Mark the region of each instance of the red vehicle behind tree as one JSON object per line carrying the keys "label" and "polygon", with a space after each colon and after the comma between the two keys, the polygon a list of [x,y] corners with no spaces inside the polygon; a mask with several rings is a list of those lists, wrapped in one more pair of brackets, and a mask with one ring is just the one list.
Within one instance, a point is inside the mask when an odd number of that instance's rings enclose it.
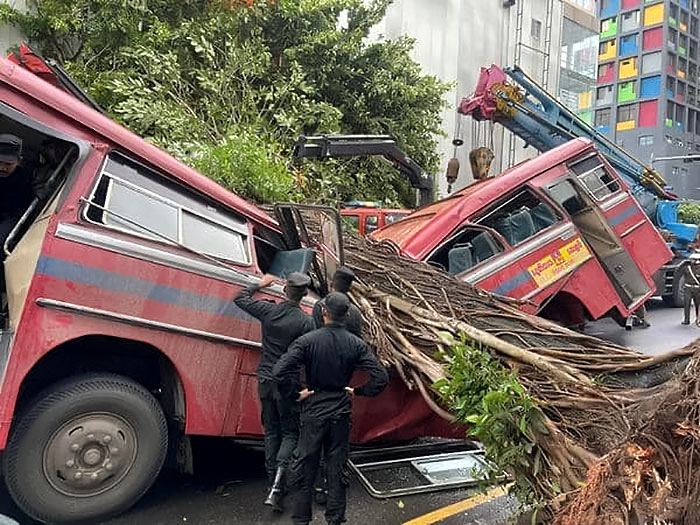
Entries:
{"label": "red vehicle behind tree", "polygon": [[[26,157],[37,156],[48,141],[58,150],[61,163],[53,169],[51,195],[35,200],[6,242],[2,294],[5,318],[0,331],[0,446],[6,483],[15,501],[28,514],[41,521],[55,523],[98,520],[127,509],[148,489],[166,460],[185,468],[190,460],[188,435],[262,438],[255,377],[260,345],[260,326],[231,302],[237,291],[269,270],[286,247],[277,224],[266,214],[74,98],[7,60],[0,59],[0,119],[3,131],[23,138]],[[377,401],[356,400],[352,441],[400,440],[452,431],[425,404],[418,393],[408,391],[400,380],[394,380]],[[282,300],[281,285],[264,292],[271,299]]]}
{"label": "red vehicle behind tree", "polygon": [[588,140],[576,139],[512,168],[501,175],[472,184],[448,198],[420,209],[401,221],[376,232],[373,238],[392,242],[408,257],[435,265],[470,283],[499,295],[523,300],[522,309],[571,325],[610,315],[621,321],[628,319],[655,292],[653,274],[673,256],[664,240],[629,192],[626,185]]}
{"label": "red vehicle behind tree", "polygon": [[380,208],[378,204],[356,203],[358,204],[351,203],[345,208],[341,209],[340,214],[347,221],[351,227],[355,229],[362,235],[370,235],[375,231],[389,224],[392,224],[406,217],[410,212],[410,210],[400,209],[392,209]]}

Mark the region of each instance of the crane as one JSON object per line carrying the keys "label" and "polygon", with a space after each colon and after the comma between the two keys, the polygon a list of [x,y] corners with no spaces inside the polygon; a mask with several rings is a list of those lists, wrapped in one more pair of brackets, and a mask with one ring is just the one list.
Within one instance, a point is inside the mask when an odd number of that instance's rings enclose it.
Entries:
{"label": "crane", "polygon": [[390,164],[409,180],[411,186],[419,192],[419,207],[431,203],[433,199],[433,178],[423,170],[421,166],[399,149],[396,139],[389,135],[330,135],[308,136],[301,135],[294,147],[294,156],[296,163],[305,158],[327,159],[331,158],[365,156],[377,156]]}

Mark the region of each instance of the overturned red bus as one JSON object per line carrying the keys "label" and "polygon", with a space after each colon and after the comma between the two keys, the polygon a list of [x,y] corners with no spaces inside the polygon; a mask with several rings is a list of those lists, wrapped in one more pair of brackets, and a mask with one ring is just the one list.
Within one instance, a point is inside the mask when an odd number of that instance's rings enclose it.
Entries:
{"label": "overturned red bus", "polygon": [[655,291],[653,274],[673,257],[670,249],[617,174],[587,139],[575,139],[514,167],[498,176],[475,183],[443,200],[422,208],[397,223],[389,225],[373,234],[373,238],[394,243],[404,255],[439,267],[465,281],[499,295],[523,300],[522,309],[570,325],[579,325],[586,320],[609,315],[624,323]]}

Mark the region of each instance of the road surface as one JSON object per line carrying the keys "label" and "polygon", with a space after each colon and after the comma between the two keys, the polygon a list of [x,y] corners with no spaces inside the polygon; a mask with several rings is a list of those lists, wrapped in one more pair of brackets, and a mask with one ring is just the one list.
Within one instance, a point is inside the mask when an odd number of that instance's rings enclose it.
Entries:
{"label": "road surface", "polygon": [[[152,489],[135,507],[122,516],[107,522],[107,525],[164,525],[179,524],[246,525],[290,523],[289,515],[276,516],[261,504],[265,494],[266,483],[261,452],[234,445],[224,440],[201,438],[195,441],[195,476],[182,476],[167,471],[162,474]],[[427,525],[433,523],[444,525],[494,525],[507,523],[515,505],[513,501],[503,497],[494,497],[487,503],[481,504],[483,497],[463,490],[411,496],[396,499],[380,500],[372,499],[354,478],[349,488],[347,517],[349,524],[394,524]],[[653,327],[626,332],[609,319],[589,324],[585,332],[652,354],[681,347],[700,337],[700,329],[693,326],[681,326],[682,310],[667,308],[660,301],[650,304],[648,318]],[[33,523],[12,504],[4,488],[0,489],[0,512],[14,518],[23,525]],[[325,523],[322,507],[315,507],[314,525]]]}

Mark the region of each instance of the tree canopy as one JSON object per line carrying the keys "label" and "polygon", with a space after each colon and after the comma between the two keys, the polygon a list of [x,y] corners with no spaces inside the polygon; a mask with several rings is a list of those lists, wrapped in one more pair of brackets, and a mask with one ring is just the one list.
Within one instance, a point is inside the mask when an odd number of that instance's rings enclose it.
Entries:
{"label": "tree canopy", "polygon": [[[349,199],[379,200],[392,205],[413,205],[413,191],[398,173],[368,158],[307,164],[295,176],[290,168],[290,150],[299,134],[332,133],[393,134],[404,150],[430,173],[437,171],[436,136],[440,134],[440,112],[448,85],[423,73],[411,56],[413,41],[407,38],[368,42],[369,31],[383,16],[391,0],[77,0],[33,0],[28,14],[0,5],[1,19],[19,26],[39,53],[58,60],[115,119],[243,196],[262,202],[302,197],[319,202],[342,202]],[[339,24],[340,13],[347,14],[347,24]]]}

